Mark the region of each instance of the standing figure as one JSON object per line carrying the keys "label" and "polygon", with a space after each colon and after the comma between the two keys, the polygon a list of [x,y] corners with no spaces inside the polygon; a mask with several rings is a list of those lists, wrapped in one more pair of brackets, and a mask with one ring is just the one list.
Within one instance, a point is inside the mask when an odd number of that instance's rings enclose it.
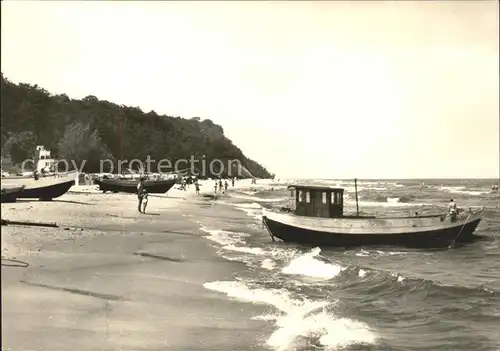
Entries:
{"label": "standing figure", "polygon": [[146,209],[148,202],[148,193],[146,189],[143,189],[142,194],[142,213],[146,213]]}
{"label": "standing figure", "polygon": [[144,187],[144,178],[141,178],[137,186],[138,205],[138,211],[141,212],[142,212],[142,207],[141,209],[142,204],[142,200]]}
{"label": "standing figure", "polygon": [[453,199],[451,199],[448,206],[449,213],[451,221],[454,222],[457,220],[457,206]]}
{"label": "standing figure", "polygon": [[228,185],[227,179],[224,183],[224,187],[225,189],[224,193],[227,193]]}

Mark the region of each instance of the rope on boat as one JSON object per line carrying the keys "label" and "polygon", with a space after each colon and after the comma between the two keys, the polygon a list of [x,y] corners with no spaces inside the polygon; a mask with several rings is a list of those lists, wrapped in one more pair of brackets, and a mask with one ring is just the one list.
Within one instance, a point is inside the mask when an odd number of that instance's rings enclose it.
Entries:
{"label": "rope on boat", "polygon": [[468,222],[469,219],[472,214],[472,212],[469,212],[469,213],[462,226],[459,232],[455,238],[453,240],[451,245],[450,243],[450,247],[455,244],[456,241],[460,235],[465,226]]}

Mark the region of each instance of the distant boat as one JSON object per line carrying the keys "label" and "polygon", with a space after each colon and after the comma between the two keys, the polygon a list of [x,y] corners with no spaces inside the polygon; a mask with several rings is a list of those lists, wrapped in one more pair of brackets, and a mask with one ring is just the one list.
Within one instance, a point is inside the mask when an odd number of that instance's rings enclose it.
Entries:
{"label": "distant boat", "polygon": [[1,188],[1,203],[11,203],[16,202],[17,199],[23,190],[25,186],[21,186],[16,186],[4,188]]}
{"label": "distant boat", "polygon": [[23,198],[38,199],[44,201],[50,201],[63,195],[75,184],[76,172],[71,172],[71,173],[46,177],[40,177],[38,181],[32,178],[2,179],[2,184],[6,183],[24,187],[24,188],[17,198]]}
{"label": "distant boat", "polygon": [[359,216],[359,211],[357,215],[349,216],[343,214],[343,195],[344,189],[319,186],[295,185],[289,187],[294,197],[294,208],[284,208],[280,213],[263,209],[263,223],[273,239],[278,238],[286,242],[291,242],[309,245],[346,247],[372,245],[398,245],[412,247],[436,247],[448,245],[452,243],[470,240],[481,219],[482,208],[461,213],[452,220],[446,213],[431,215],[391,217]]}
{"label": "distant boat", "polygon": [[[139,179],[97,179],[93,181],[99,185],[99,189],[104,192],[109,191],[114,192],[137,193],[137,186],[139,182]],[[170,178],[172,179],[160,180],[144,180],[144,188],[148,193],[152,193],[163,194],[170,190],[175,184],[177,178]]]}

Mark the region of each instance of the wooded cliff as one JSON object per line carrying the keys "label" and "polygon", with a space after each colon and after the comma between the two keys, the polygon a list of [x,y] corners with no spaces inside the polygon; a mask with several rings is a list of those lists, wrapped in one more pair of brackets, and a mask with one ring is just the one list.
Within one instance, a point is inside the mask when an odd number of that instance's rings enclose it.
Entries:
{"label": "wooded cliff", "polygon": [[[225,136],[223,128],[208,119],[202,120],[196,117],[189,119],[160,115],[152,111],[145,113],[140,108],[121,105],[99,99],[91,95],[79,100],[69,98],[66,94],[53,95],[38,86],[23,83],[15,84],[1,75],[1,140],[2,158],[17,164],[28,158],[33,158],[36,145],[44,145],[56,159],[75,160],[77,165],[86,160],[84,172],[100,172],[100,160],[109,159],[114,161],[136,159],[145,161],[148,157],[153,160],[169,159],[172,165],[178,160],[204,159],[207,165],[214,159],[222,160],[222,164],[227,165],[229,160],[239,160],[240,164],[250,172],[251,176],[262,178],[268,178],[272,176],[263,166],[245,156],[242,151]],[[206,177],[214,177],[207,166]],[[242,176],[250,176],[247,172],[243,172]],[[227,166],[222,175],[226,176]],[[232,175],[237,175],[233,168]],[[151,169],[155,169],[154,162]]]}

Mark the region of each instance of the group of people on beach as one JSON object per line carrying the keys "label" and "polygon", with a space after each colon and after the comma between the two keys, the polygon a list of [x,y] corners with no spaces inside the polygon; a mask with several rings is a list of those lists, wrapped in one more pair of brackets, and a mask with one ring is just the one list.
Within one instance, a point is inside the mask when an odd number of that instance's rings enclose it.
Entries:
{"label": "group of people on beach", "polygon": [[[229,185],[226,179],[223,184],[222,179],[217,180],[219,181],[216,180],[214,186],[214,190],[216,194],[218,191],[223,193],[224,194],[226,193]],[[232,185],[234,188],[234,178],[232,178]]]}
{"label": "group of people on beach", "polygon": [[[144,187],[144,183],[145,179],[141,178],[137,186],[138,206],[138,211],[141,213],[146,213],[146,209],[148,202],[148,192]],[[215,193],[219,191],[226,194],[229,184],[226,179],[223,184],[222,179],[217,180],[219,181],[215,181]],[[200,185],[197,179],[194,182],[196,193],[199,194],[200,189]],[[186,191],[186,183],[181,183],[181,189]],[[232,177],[232,185],[234,188],[235,181]]]}

